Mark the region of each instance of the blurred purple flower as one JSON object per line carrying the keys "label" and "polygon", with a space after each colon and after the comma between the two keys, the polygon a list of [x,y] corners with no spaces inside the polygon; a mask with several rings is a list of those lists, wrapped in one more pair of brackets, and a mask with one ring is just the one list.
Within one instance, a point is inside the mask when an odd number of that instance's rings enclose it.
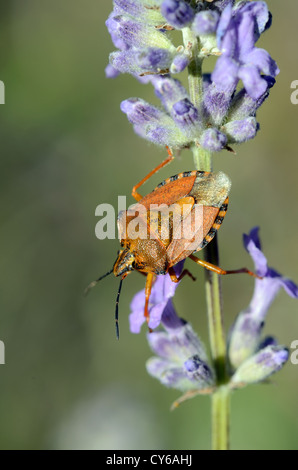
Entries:
{"label": "blurred purple flower", "polygon": [[264,279],[256,279],[254,291],[252,299],[247,309],[239,314],[233,327],[230,338],[229,354],[231,363],[233,367],[237,367],[246,359],[258,349],[258,347],[265,320],[269,307],[282,287],[288,295],[294,298],[298,298],[298,286],[292,281],[278,273],[276,270],[268,266],[266,257],[261,250],[261,246],[258,232],[260,228],[256,227],[247,235],[244,235],[244,245],[254,261],[256,273]]}
{"label": "blurred purple flower", "polygon": [[274,77],[279,73],[278,67],[267,51],[255,47],[255,43],[259,38],[260,34],[267,28],[271,21],[271,17],[265,2],[246,2],[240,4],[234,10],[230,4],[225,8],[220,19],[217,30],[217,38],[218,46],[222,54],[218,60],[212,75],[213,80],[217,86],[223,89],[235,89],[240,78],[241,79],[247,92],[252,98],[257,99],[267,91],[267,83],[261,74],[265,74]]}

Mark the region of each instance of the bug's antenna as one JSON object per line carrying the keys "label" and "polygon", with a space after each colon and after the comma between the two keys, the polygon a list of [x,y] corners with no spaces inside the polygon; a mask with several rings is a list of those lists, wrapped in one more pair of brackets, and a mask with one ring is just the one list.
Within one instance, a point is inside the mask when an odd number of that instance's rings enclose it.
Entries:
{"label": "bug's antenna", "polygon": [[110,271],[100,277],[96,280],[91,282],[86,288],[84,292],[85,297],[91,289],[100,281],[112,273],[113,273],[113,267]]}
{"label": "bug's antenna", "polygon": [[122,286],[123,278],[120,281],[119,287],[117,295],[115,313],[115,320],[116,336],[119,341],[119,306],[119,302],[120,296]]}

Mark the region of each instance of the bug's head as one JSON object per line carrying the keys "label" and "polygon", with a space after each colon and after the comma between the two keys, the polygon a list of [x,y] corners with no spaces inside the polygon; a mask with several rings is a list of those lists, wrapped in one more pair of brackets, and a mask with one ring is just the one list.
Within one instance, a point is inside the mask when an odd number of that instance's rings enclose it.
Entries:
{"label": "bug's head", "polygon": [[115,263],[113,268],[113,272],[116,277],[121,276],[125,274],[127,274],[134,269],[135,265],[135,256],[129,249],[125,248],[119,252],[118,257]]}

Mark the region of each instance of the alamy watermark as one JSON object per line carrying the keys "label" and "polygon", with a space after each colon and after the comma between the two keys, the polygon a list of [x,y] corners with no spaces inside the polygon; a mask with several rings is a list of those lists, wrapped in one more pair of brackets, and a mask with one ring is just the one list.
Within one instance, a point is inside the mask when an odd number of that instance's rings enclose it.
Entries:
{"label": "alamy watermark", "polygon": [[295,90],[291,93],[290,99],[292,104],[297,105],[298,103],[298,80],[293,80],[291,84],[291,88]]}
{"label": "alamy watermark", "polygon": [[0,80],[0,104],[5,104],[5,87],[4,82]]}
{"label": "alamy watermark", "polygon": [[5,346],[3,341],[0,341],[0,365],[4,365],[5,363]]}
{"label": "alamy watermark", "polygon": [[[179,202],[170,205],[164,204],[152,204],[145,206],[139,203],[133,205],[126,209],[126,196],[118,196],[118,212],[117,222],[119,239],[122,240],[150,239],[154,240],[158,237],[161,240],[167,241],[172,240],[187,240],[195,244],[194,249],[197,248],[197,239],[202,240],[211,227],[205,226],[209,219],[208,213],[206,217],[206,211],[210,211],[218,212],[220,208],[212,208],[202,205],[194,204],[194,199],[190,197],[181,198]],[[116,213],[114,207],[109,204],[99,204],[95,211],[95,215],[101,218],[96,224],[95,231],[96,237],[101,240],[106,239],[116,239]]]}
{"label": "alamy watermark", "polygon": [[298,340],[293,340],[291,344],[291,349],[293,349],[293,350],[290,357],[291,363],[294,365],[298,365]]}

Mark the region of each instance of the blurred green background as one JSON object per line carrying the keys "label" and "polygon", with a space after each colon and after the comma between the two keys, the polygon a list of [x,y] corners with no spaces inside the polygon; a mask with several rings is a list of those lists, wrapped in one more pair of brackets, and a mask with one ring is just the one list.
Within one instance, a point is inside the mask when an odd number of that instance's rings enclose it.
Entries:
{"label": "blurred green background", "polygon": [[[1,203],[0,338],[6,346],[6,365],[0,366],[0,449],[7,449],[167,449],[208,449],[210,445],[209,397],[196,398],[170,413],[170,406],[180,393],[164,388],[146,373],[145,362],[151,354],[145,338],[146,327],[139,336],[130,334],[128,327],[129,304],[134,294],[144,286],[144,278],[135,272],[124,282],[120,306],[120,342],[115,339],[114,310],[118,281],[110,275],[85,299],[81,293],[91,280],[110,269],[116,257],[118,240],[96,240],[94,232],[97,219],[94,214],[97,205],[104,202],[116,205],[118,195],[129,195],[133,185],[165,157],[165,151],[137,138],[119,107],[120,101],[132,95],[155,101],[151,88],[140,84],[129,75],[107,81],[104,71],[112,45],[104,23],[113,6],[110,0],[12,0],[0,2],[0,78],[6,86],[6,104],[0,107],[1,169]],[[298,107],[290,103],[291,82],[298,79],[297,58],[297,0],[288,0],[286,9],[283,2],[268,1],[274,16],[273,28],[265,34],[259,46],[268,49],[282,70],[269,99],[258,114],[261,130],[256,139],[239,148],[237,156],[223,152],[215,158],[215,169],[222,169],[231,176],[233,184],[228,215],[219,236],[222,267],[229,269],[253,264],[242,246],[242,233],[260,224],[264,250],[272,266],[298,283],[297,220],[297,125]],[[298,449],[298,416],[297,401],[298,367],[289,363],[273,380],[273,385],[256,385],[234,394],[232,402],[232,448],[237,449]],[[175,300],[178,313],[190,321],[204,340],[208,339],[204,296],[203,271],[189,263],[197,278],[196,284],[186,279],[179,287]],[[282,344],[290,345],[298,336],[298,303],[281,292],[271,309],[265,332],[277,335]],[[226,328],[230,326],[237,313],[248,305],[253,289],[253,280],[244,275],[222,279]],[[186,151],[142,188],[145,193],[161,180],[175,173],[193,168],[191,153]]]}

